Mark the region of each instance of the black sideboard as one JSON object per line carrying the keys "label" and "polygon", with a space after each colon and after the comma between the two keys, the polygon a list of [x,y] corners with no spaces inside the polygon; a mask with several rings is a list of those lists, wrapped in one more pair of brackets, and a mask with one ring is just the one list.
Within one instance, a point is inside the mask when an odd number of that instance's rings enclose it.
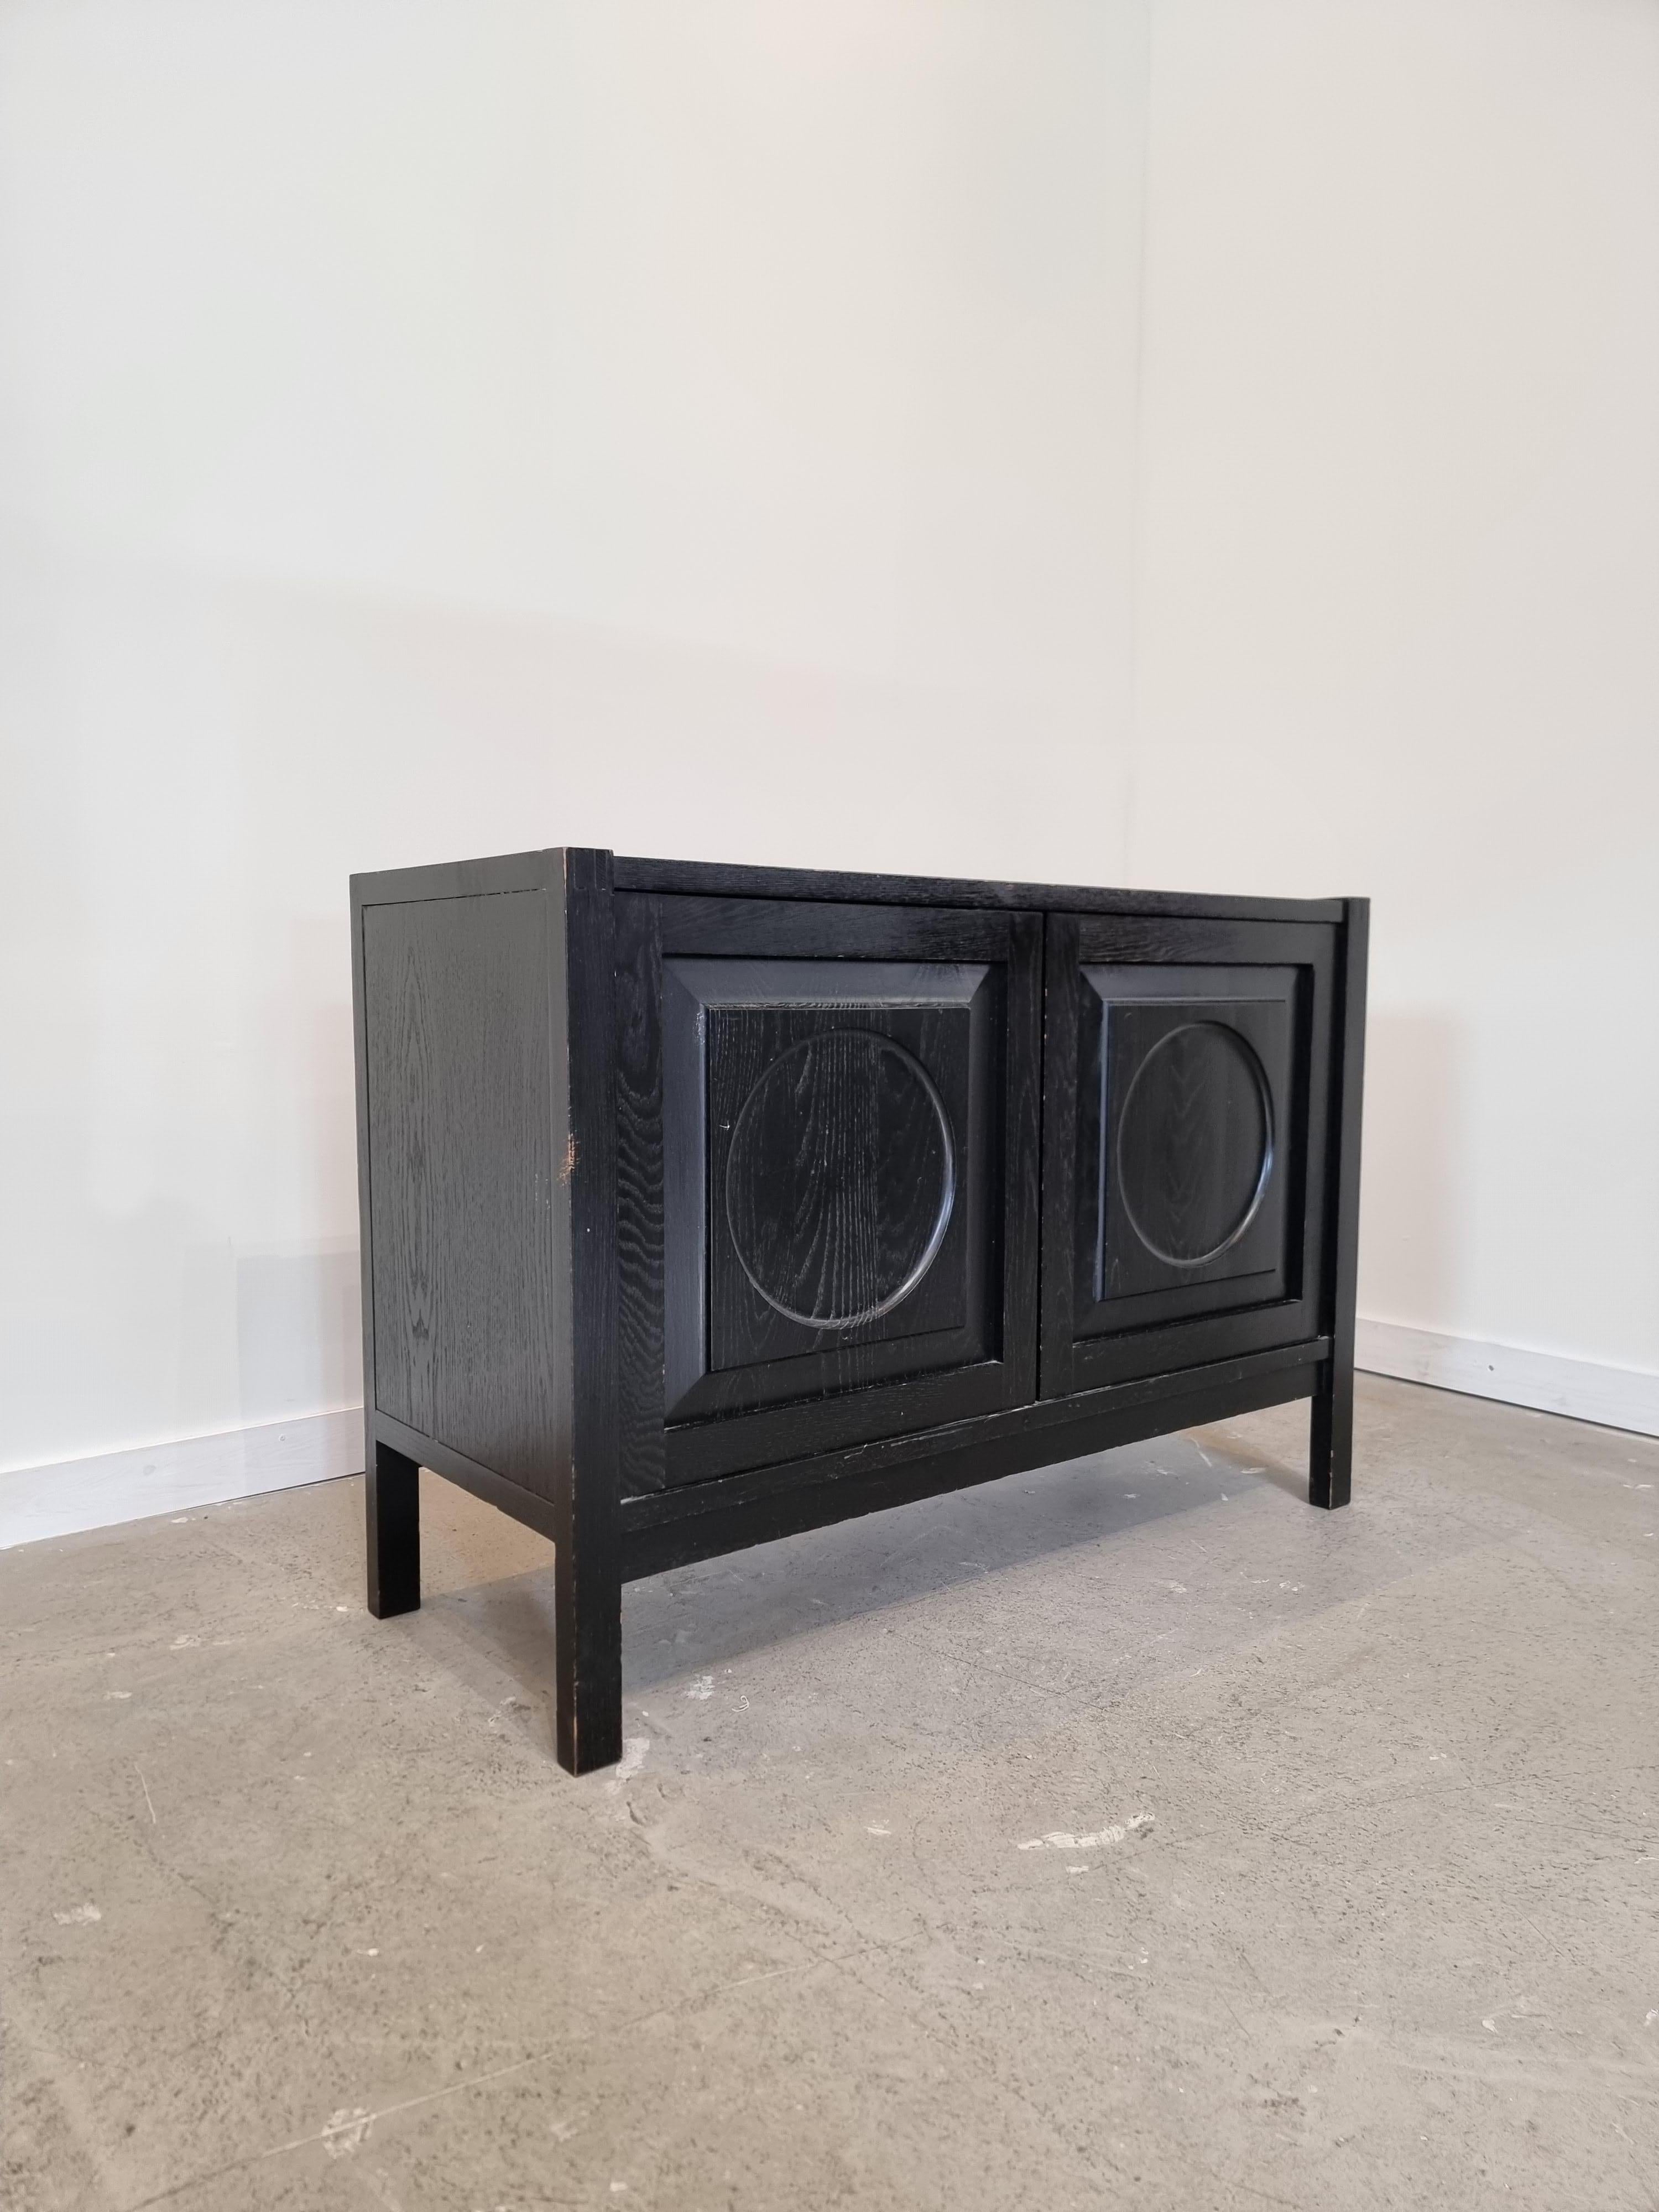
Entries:
{"label": "black sideboard", "polygon": [[1357,1218],[1368,902],[1275,901],[668,863],[574,848],[353,878],[352,909],[365,1363],[368,1605],[380,1617],[419,1605],[418,1468],[423,1464],[554,1540],[558,1758],[577,1773],[620,1758],[623,1583],[844,1517],[1296,1398],[1311,1399],[1310,1498],[1337,1507],[1350,1496]]}

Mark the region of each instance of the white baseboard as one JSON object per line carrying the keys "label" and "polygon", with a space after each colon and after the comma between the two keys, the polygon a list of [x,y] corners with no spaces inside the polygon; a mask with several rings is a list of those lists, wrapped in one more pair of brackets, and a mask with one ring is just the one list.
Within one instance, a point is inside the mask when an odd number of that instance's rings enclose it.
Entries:
{"label": "white baseboard", "polygon": [[1659,1374],[1634,1370],[1361,1318],[1357,1324],[1356,1364],[1365,1370],[1547,1412],[1595,1424],[1650,1435],[1659,1435]]}
{"label": "white baseboard", "polygon": [[360,1473],[364,1461],[362,1408],[353,1408],[77,1460],[0,1474],[0,1548]]}

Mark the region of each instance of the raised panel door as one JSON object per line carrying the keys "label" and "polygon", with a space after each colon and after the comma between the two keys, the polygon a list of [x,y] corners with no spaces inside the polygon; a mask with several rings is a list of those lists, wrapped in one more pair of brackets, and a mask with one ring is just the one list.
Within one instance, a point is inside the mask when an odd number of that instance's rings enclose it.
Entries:
{"label": "raised panel door", "polygon": [[[624,1078],[640,1073],[621,1115],[622,1237],[643,1249],[638,1285],[623,1268],[623,1339],[661,1411],[660,1480],[693,1480],[998,1409],[1035,1395],[1041,921],[1030,915],[671,897],[618,900],[628,1021],[652,1036],[620,1054]],[[629,1474],[649,1486],[657,1469],[651,1437],[639,1437]]]}
{"label": "raised panel door", "polygon": [[1319,926],[1051,916],[1047,982],[1043,1394],[1051,1396],[1297,1340],[1316,1334],[1321,1220],[1307,1194],[1320,1188],[1329,1074],[1332,932]]}

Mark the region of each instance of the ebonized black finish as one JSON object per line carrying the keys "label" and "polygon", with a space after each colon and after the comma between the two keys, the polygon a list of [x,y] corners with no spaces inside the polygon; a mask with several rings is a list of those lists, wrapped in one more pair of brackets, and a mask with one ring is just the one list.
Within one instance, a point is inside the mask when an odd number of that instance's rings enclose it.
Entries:
{"label": "ebonized black finish", "polygon": [[1312,1398],[1310,1497],[1325,1506],[1349,1498],[1366,902],[1279,902],[711,866],[570,848],[352,879],[362,1249],[369,1607],[383,1616],[419,1605],[418,1467],[424,1464],[551,1537],[556,1547],[557,1753],[576,1773],[621,1755],[621,1590],[624,1580],[915,1498],[1289,1399]]}
{"label": "ebonized black finish", "polygon": [[624,1283],[625,1334],[651,1347],[652,1368],[634,1379],[660,1419],[641,1460],[623,1462],[624,1492],[701,1480],[1022,1402],[1035,1395],[1041,1011],[1041,917],[842,902],[618,897],[633,962],[618,992],[647,1033],[619,1032],[618,1066],[649,1060],[661,1073],[647,1110],[623,1117],[618,1171],[628,1239],[649,1243],[648,1215],[662,1216],[652,1263]]}

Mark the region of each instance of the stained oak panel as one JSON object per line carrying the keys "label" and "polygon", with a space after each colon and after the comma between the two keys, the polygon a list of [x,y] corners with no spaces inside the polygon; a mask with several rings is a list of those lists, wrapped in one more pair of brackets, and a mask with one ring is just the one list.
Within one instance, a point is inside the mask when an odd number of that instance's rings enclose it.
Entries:
{"label": "stained oak panel", "polygon": [[630,893],[616,898],[619,1348],[629,1392],[658,1417],[627,1421],[621,1460],[624,1488],[633,1494],[947,1422],[1028,1399],[1035,1390],[1042,921],[1034,915]]}
{"label": "stained oak panel", "polygon": [[994,964],[763,959],[670,960],[665,963],[665,1412],[675,1421],[806,1397],[983,1359],[997,1340],[989,1269],[1003,1167],[999,1155],[1003,978]]}
{"label": "stained oak panel", "polygon": [[1314,1333],[1321,1215],[1308,1205],[1310,1170],[1316,1190],[1325,1141],[1325,1092],[1314,1071],[1328,1067],[1333,931],[1302,925],[1057,916],[1049,923],[1043,1393],[1052,1395],[1304,1339]]}
{"label": "stained oak panel", "polygon": [[895,1434],[878,1443],[823,1454],[805,1463],[766,1468],[623,1502],[623,1575],[630,1580],[810,1528],[1037,1468],[1310,1395],[1330,1348],[1328,1340],[1315,1340],[1050,1401],[1013,1407],[931,1433]]}
{"label": "stained oak panel", "polygon": [[1077,1325],[1079,1335],[1284,1296],[1293,1269],[1287,1243],[1300,1111],[1292,1071],[1300,979],[1295,968],[1205,969],[1176,965],[1085,967],[1079,1012]]}
{"label": "stained oak panel", "polygon": [[[793,1039],[799,1015],[735,1016],[724,1011],[711,1017],[710,1060],[715,1077],[714,1202],[724,1205],[726,1234],[714,1245],[774,1316],[811,1332],[847,1333],[879,1321],[915,1296],[929,1273],[951,1221],[957,1191],[954,1121],[925,1062],[896,1037],[864,1026],[809,1024],[805,1036]],[[731,1366],[755,1354],[744,1331],[737,1344],[714,1343],[712,1364]],[[949,1009],[963,1035],[958,1058],[966,1062],[967,1010]],[[718,1337],[728,1318],[716,1299]]]}
{"label": "stained oak panel", "polygon": [[1235,1243],[1258,1212],[1273,1164],[1273,1116],[1268,1079],[1250,1045],[1222,1020],[1204,1018],[1167,1030],[1142,1054],[1121,1105],[1115,1151],[1116,1180],[1125,1224],[1154,1262],[1184,1271],[1214,1261]]}
{"label": "stained oak panel", "polygon": [[1280,899],[1006,882],[738,866],[616,855],[613,866],[618,891],[688,894],[732,903],[857,902],[945,909],[997,908],[1028,914],[1043,912],[1188,918],[1194,916],[1341,923],[1346,908],[1343,900]]}
{"label": "stained oak panel", "polygon": [[663,1283],[664,1181],[661,1132],[663,1092],[659,904],[653,897],[618,897],[614,900],[615,945],[618,1314],[619,1425],[618,1455],[624,1487],[659,1489],[664,1481],[663,1406],[665,1368]]}
{"label": "stained oak panel", "polygon": [[362,914],[376,1407],[410,1430],[437,1439],[531,1489],[549,1496],[565,1425],[550,1367],[556,1315],[550,1229],[553,1188],[547,901],[538,890],[366,907]]}

